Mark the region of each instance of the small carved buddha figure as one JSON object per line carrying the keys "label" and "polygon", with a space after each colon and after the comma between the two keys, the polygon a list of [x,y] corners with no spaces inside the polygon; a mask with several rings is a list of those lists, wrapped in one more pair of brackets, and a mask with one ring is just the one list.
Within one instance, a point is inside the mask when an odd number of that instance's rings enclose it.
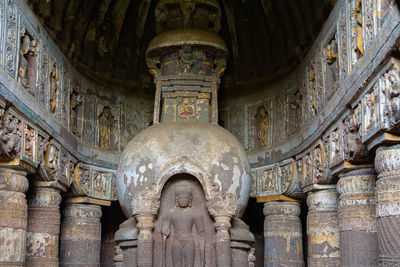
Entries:
{"label": "small carved buddha figure", "polygon": [[328,44],[327,48],[326,57],[327,63],[331,65],[332,64],[335,62],[338,56],[332,48],[332,45],[330,44]]}
{"label": "small carved buddha figure", "polygon": [[363,53],[363,33],[362,12],[362,5],[361,0],[357,0],[355,4],[354,13],[353,12],[355,26],[354,24],[353,28],[353,32],[355,36],[352,46],[353,46],[354,53],[355,58],[353,58],[353,64],[360,58],[362,57]]}
{"label": "small carved buddha figure", "polygon": [[57,68],[55,63],[54,62],[52,71],[50,74],[50,110],[53,114],[55,112],[57,104],[58,84],[57,86],[58,79]]}
{"label": "small carved buddha figure", "polygon": [[268,113],[264,104],[257,109],[256,119],[257,121],[257,136],[258,138],[261,142],[261,146],[267,146],[268,144],[268,136],[269,118]]}
{"label": "small carved buddha figure", "polygon": [[110,107],[105,106],[102,113],[99,117],[99,147],[105,149],[112,149],[112,142],[111,138],[113,125],[113,118],[112,114],[111,109]]}
{"label": "small carved buddha figure", "polygon": [[21,40],[21,45],[19,53],[19,57],[18,78],[18,83],[24,86],[25,88],[28,84],[28,80],[27,75],[28,77],[28,63],[27,56],[30,50],[31,42],[31,41],[29,37],[30,36],[24,35]]}
{"label": "small carved buddha figure", "polygon": [[[200,245],[200,255],[196,256],[200,258],[201,266],[204,266],[205,261],[204,259],[205,229],[203,220],[201,213],[192,208],[192,188],[188,185],[182,185],[176,188],[175,196],[176,206],[170,210],[163,220],[161,233],[164,241],[168,238],[168,242],[170,242],[172,257],[172,266],[177,267],[193,267],[195,263],[196,253],[195,247]],[[197,234],[194,234],[192,230],[194,225]],[[166,255],[165,250],[163,255]]]}

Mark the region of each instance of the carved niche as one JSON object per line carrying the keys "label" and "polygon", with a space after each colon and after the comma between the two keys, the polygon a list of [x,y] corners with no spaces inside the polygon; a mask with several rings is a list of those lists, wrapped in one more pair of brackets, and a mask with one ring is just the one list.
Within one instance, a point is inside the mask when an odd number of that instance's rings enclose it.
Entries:
{"label": "carved niche", "polygon": [[37,162],[37,134],[35,129],[29,125],[25,124],[24,127],[23,151],[23,155],[24,157],[32,162]]}
{"label": "carved niche", "polygon": [[363,28],[364,26],[362,14],[362,9],[363,9],[361,0],[350,0],[350,20],[351,24],[350,26],[351,56],[351,66],[354,66],[357,62],[364,54],[364,45]]}
{"label": "carved niche", "polygon": [[287,97],[287,116],[286,121],[287,119],[286,128],[286,132],[289,136],[294,134],[300,129],[302,124],[304,120],[304,99],[305,99],[303,90],[301,88],[297,88],[293,92],[289,93]]}
{"label": "carved niche", "polygon": [[98,118],[98,143],[100,148],[103,149],[110,150],[114,150],[115,148],[115,138],[116,132],[115,117],[112,112],[112,110],[110,106],[104,105],[101,112]]}
{"label": "carved niche", "polygon": [[69,101],[70,105],[70,129],[73,134],[78,137],[81,137],[82,133],[83,127],[84,106],[83,105],[84,95],[79,85],[75,85],[71,90],[70,99]]}
{"label": "carved niche", "polygon": [[20,40],[19,58],[18,71],[17,81],[33,95],[35,95],[34,91],[36,86],[37,81],[38,65],[38,47],[37,42],[30,33],[23,29],[23,33]]}
{"label": "carved niche", "polygon": [[269,146],[271,145],[270,136],[270,130],[272,122],[272,120],[271,99],[266,99],[264,103],[261,104],[256,107],[254,116],[255,120],[255,134],[254,139],[256,140],[255,145],[255,149],[257,149],[261,147]]}
{"label": "carved niche", "polygon": [[173,179],[165,185],[161,198],[161,203],[153,234],[154,246],[154,254],[153,266],[179,267],[188,266],[216,266],[215,237],[214,223],[207,209],[204,193],[200,184],[196,180],[183,176],[187,179]]}
{"label": "carved niche", "polygon": [[338,87],[339,73],[339,62],[338,56],[339,52],[338,50],[337,35],[335,31],[332,36],[328,39],[323,50],[324,71],[325,91],[325,101],[329,101],[336,92]]}
{"label": "carved niche", "polygon": [[56,62],[54,62],[52,66],[51,71],[49,76],[50,92],[50,107],[49,109],[51,113],[55,114],[58,107],[58,101],[59,95],[58,97],[59,91],[59,87],[58,83],[59,79],[59,73],[58,71]]}

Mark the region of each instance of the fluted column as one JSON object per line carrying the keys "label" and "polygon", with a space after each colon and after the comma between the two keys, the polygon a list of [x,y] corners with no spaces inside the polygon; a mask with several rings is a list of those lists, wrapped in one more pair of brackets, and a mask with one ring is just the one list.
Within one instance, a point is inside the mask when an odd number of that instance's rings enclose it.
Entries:
{"label": "fluted column", "polygon": [[2,168],[0,170],[0,266],[25,266],[26,246],[27,213],[27,206],[25,194],[29,186],[25,172]]}
{"label": "fluted column", "polygon": [[59,266],[59,260],[58,256],[59,252],[60,214],[60,210],[61,196],[59,190],[48,187],[41,187],[47,182],[36,182],[32,191],[28,198],[28,220],[27,243],[27,266]]}
{"label": "fluted column", "polygon": [[400,145],[389,147],[384,147],[378,148],[376,152],[375,165],[376,170],[378,173],[378,178],[376,182],[376,190],[377,206],[376,210],[378,223],[379,264],[381,266],[400,266]]}
{"label": "fluted column", "polygon": [[281,202],[266,202],[264,205],[264,213],[265,217],[264,226],[265,250],[264,267],[285,266],[304,266],[303,256],[302,235],[302,229],[301,222],[299,217],[300,213],[300,205],[299,203],[287,201]]}
{"label": "fluted column", "polygon": [[63,218],[61,227],[60,244],[60,266],[100,266],[101,231],[101,225],[100,220],[102,212],[101,211],[101,207],[97,205],[73,203],[66,203],[63,212]]}
{"label": "fluted column", "polygon": [[154,221],[155,215],[149,214],[144,215],[136,215],[135,217],[137,221],[137,227],[139,232],[138,237],[137,249],[138,253],[138,267],[152,267],[153,263],[153,242],[152,231],[154,227]]}
{"label": "fluted column", "polygon": [[338,220],[337,211],[338,206],[337,201],[337,192],[334,188],[332,189],[323,190],[315,192],[310,192],[307,198],[307,202],[309,210],[307,218],[308,251],[308,266],[341,266],[340,243]]}
{"label": "fluted column", "polygon": [[375,194],[375,182],[376,176],[375,169],[361,169],[348,172],[340,175],[340,179],[337,184],[337,190],[340,195],[338,203],[338,213],[340,237],[340,242],[342,261],[342,266],[377,266],[377,255],[378,251],[377,242],[377,228]]}

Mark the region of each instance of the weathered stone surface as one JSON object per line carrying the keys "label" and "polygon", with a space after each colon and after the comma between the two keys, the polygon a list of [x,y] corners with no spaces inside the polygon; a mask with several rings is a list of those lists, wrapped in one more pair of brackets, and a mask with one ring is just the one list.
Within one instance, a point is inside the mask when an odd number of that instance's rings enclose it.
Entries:
{"label": "weathered stone surface", "polygon": [[264,266],[268,267],[283,266],[304,266],[303,256],[302,235],[302,231],[301,222],[299,217],[300,213],[300,203],[286,201],[284,202],[266,202],[264,205],[264,213],[265,217],[264,226],[265,248]]}
{"label": "weathered stone surface", "polygon": [[375,184],[376,174],[374,169],[361,169],[341,174],[340,179],[337,185],[337,190],[340,194],[338,204],[338,213],[340,237],[340,244],[342,260],[342,266],[376,266],[378,263],[378,249],[377,226],[376,212],[375,189]]}
{"label": "weathered stone surface", "polygon": [[64,208],[63,213],[63,218],[61,226],[60,243],[60,266],[100,266],[101,229],[100,218],[102,213],[100,206],[95,205],[71,203],[67,203]]}
{"label": "weathered stone surface", "polygon": [[337,195],[336,189],[328,189],[315,192],[310,192],[307,198],[307,203],[309,210],[307,218],[308,251],[308,266],[341,266],[340,241],[338,219],[337,208],[338,210]]}
{"label": "weathered stone surface", "polygon": [[27,266],[59,266],[59,260],[58,255],[59,253],[59,244],[60,222],[61,217],[59,207],[61,200],[60,192],[56,189],[39,187],[34,187],[28,198],[28,218],[27,241]]}
{"label": "weathered stone surface", "polygon": [[26,202],[25,193],[28,188],[28,181],[26,178],[26,173],[24,172],[1,168],[0,171],[0,266],[25,266],[26,246],[26,240],[27,218],[28,207]]}
{"label": "weathered stone surface", "polygon": [[379,266],[395,266],[400,264],[400,189],[400,145],[389,147],[381,147],[376,151],[375,166],[378,173],[378,179],[376,183],[376,192],[377,206],[376,210],[378,221],[379,260]]}
{"label": "weathered stone surface", "polygon": [[250,171],[245,152],[243,148],[236,138],[221,127],[208,123],[163,123],[149,127],[134,138],[128,145],[121,156],[121,162],[117,176],[118,197],[126,216],[132,216],[132,201],[141,191],[149,192],[149,187],[156,183],[154,196],[160,196],[163,183],[174,174],[187,173],[197,177],[205,191],[206,199],[211,197],[211,191],[215,189],[232,194],[237,198],[236,204],[237,208],[236,214],[243,214],[249,194],[250,186]]}

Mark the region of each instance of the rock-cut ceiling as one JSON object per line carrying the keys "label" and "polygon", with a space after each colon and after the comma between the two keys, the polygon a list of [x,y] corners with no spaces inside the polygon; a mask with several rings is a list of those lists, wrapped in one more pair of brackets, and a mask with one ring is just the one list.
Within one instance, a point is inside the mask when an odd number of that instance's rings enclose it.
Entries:
{"label": "rock-cut ceiling", "polygon": [[[56,43],[76,67],[91,79],[106,86],[132,90],[152,87],[151,77],[146,66],[145,51],[150,41],[156,34],[155,30],[154,11],[158,0],[29,0],[30,4]],[[221,35],[227,44],[230,52],[227,71],[223,79],[221,93],[225,96],[235,91],[244,90],[261,82],[264,84],[278,80],[292,71],[302,60],[310,48],[334,4],[335,0],[219,0],[222,13]],[[146,90],[149,95],[153,94],[152,90]]]}

